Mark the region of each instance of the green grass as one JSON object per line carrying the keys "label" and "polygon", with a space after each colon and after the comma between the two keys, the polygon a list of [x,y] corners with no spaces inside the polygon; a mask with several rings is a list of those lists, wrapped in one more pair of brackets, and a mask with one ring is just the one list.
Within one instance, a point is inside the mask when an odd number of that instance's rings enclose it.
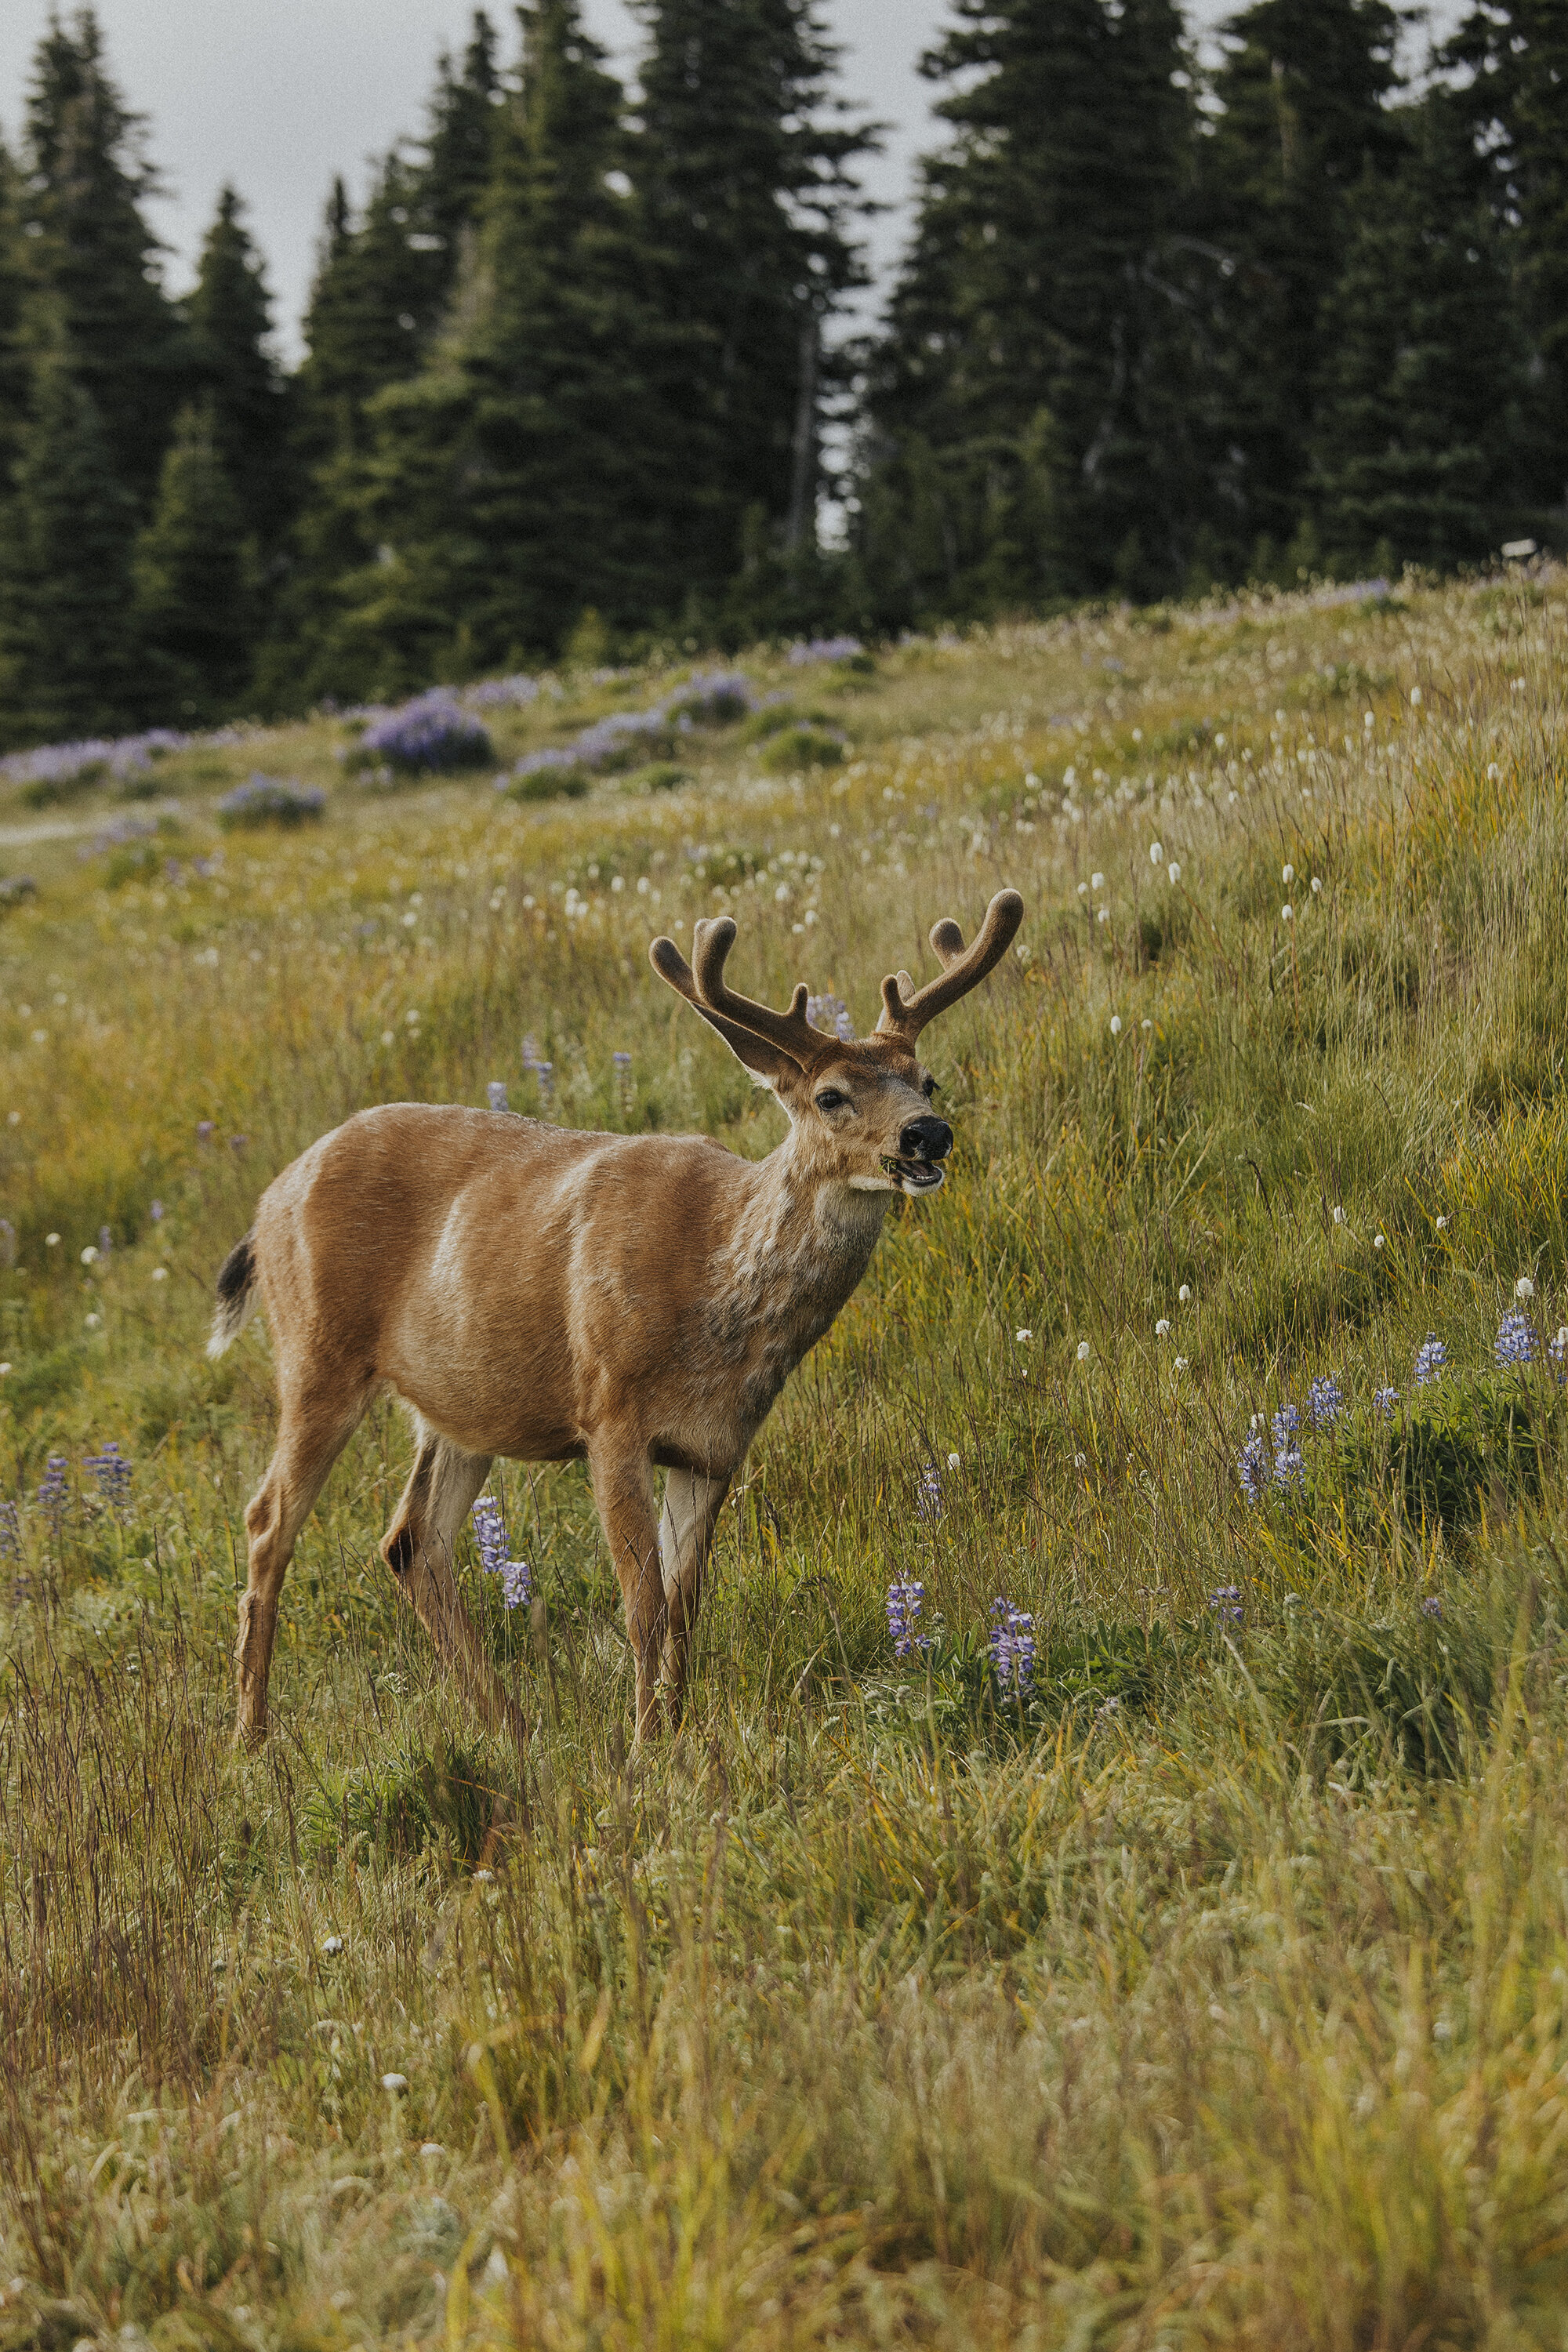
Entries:
{"label": "green grass", "polygon": [[[868,675],[746,664],[763,691],[809,697],[810,722],[694,730],[680,764],[532,804],[475,778],[367,789],[331,719],[161,760],[156,856],[100,840],[121,805],[100,780],[43,825],[12,787],[0,856],[39,886],[0,915],[0,1210],[16,1236],[0,1304],[0,1489],[20,1505],[19,1552],[0,1569],[0,2346],[344,2352],[370,2346],[784,2347],[1557,2347],[1568,2302],[1568,1420],[1552,1362],[1500,1370],[1492,1342],[1521,1276],[1540,1342],[1568,1320],[1568,832],[1563,583],[1406,587],[1375,607],[1284,599],[1088,617],[883,651]],[[802,975],[870,1026],[884,971],[931,970],[925,930],[1008,883],[1026,895],[1022,950],[927,1039],[959,1144],[944,1193],[895,1208],[868,1281],[784,1395],[722,1518],[685,1727],[637,1760],[616,1596],[581,1471],[509,1465],[498,1480],[541,1598],[510,1618],[468,1561],[466,1582],[534,1732],[525,1786],[439,1681],[375,1554],[409,1454],[396,1410],[372,1412],[302,1536],[284,1599],[267,1754],[231,1756],[229,1663],[247,1498],[267,1457],[273,1408],[265,1328],[206,1363],[213,1275],[270,1175],[353,1108],[387,1097],[480,1103],[489,1079],[570,1125],[709,1130],[748,1155],[779,1140],[780,1116],[647,966],[649,936],[732,908],[736,984],[781,1003]],[[669,691],[668,672],[555,680],[529,709],[486,714],[500,764]],[[253,769],[328,787],[320,825],[221,835],[213,803]],[[1236,1470],[1253,1417],[1302,1407],[1301,1480],[1250,1506]],[[998,1593],[1035,1616],[1037,1671],[1026,1698],[998,1690],[984,1643]],[[891,1579],[921,1580],[931,1648],[900,1665],[884,1612]],[[129,1509],[102,1509],[84,1457],[114,1438],[136,1462]],[[1306,1426],[1309,1383],[1333,1373],[1346,1402],[1332,1427]],[[51,1454],[67,1462],[64,1511],[36,1501]],[[1441,1381],[1412,1384],[1428,1332],[1448,1350]]]}

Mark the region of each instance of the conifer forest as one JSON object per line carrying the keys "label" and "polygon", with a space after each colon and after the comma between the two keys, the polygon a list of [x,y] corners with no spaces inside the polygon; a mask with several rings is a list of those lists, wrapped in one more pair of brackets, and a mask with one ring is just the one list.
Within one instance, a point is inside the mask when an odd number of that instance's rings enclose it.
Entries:
{"label": "conifer forest", "polygon": [[531,0],[437,61],[423,123],[388,148],[361,194],[328,188],[300,367],[279,366],[265,261],[247,228],[244,189],[223,189],[190,290],[174,295],[146,213],[159,126],[130,113],[91,9],[52,21],[9,112],[20,136],[0,164],[0,747],[381,698],[597,647],[602,658],[839,628],[875,637],[1108,598],[1142,604],[1219,584],[1463,567],[1512,540],[1560,538],[1568,475],[1568,17],[1558,0],[1480,0],[1436,47],[1415,37],[1391,0],[1252,0],[1202,52],[1175,0],[956,0],[927,59],[938,124],[893,281],[869,304],[860,168],[879,130],[856,105],[816,0],[639,0],[646,44],[630,89],[611,74],[574,0]]}

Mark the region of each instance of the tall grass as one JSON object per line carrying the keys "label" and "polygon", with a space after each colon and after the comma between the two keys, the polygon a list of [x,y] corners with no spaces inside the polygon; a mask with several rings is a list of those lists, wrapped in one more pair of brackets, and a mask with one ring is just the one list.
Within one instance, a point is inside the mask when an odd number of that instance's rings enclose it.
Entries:
{"label": "tall grass", "polygon": [[[1550,1343],[1568,1315],[1563,588],[1550,575],[1330,608],[1305,598],[1096,618],[901,647],[810,687],[812,723],[847,740],[844,763],[781,773],[734,731],[701,738],[676,790],[614,780],[571,804],[517,804],[480,782],[375,794],[353,781],[339,720],[236,748],[233,762],[331,786],[320,830],[218,839],[212,803],[234,777],[210,750],[168,765],[180,812],[153,863],[80,839],[26,845],[38,889],[0,929],[0,1209],[16,1235],[0,1305],[0,1484],[18,1511],[0,1579],[0,2347],[461,2345],[1552,2345],[1568,2290],[1564,1394]],[[1026,893],[1025,950],[929,1037],[960,1146],[943,1194],[895,1211],[868,1278],[778,1407],[721,1521],[689,1716],[676,1739],[630,1761],[630,1673],[583,1474],[509,1465],[495,1480],[540,1597],[515,1614],[465,1573],[534,1734],[524,1785],[442,1685],[374,1555],[408,1460],[395,1408],[372,1413],[303,1535],[286,1591],[266,1755],[228,1753],[228,1659],[247,1496],[266,1457],[273,1406],[264,1328],[215,1367],[201,1356],[215,1269],[272,1172],[353,1108],[395,1096],[511,1105],[577,1125],[705,1129],[759,1154],[782,1122],[645,961],[650,934],[732,907],[740,984],[779,999],[803,972],[869,1026],[884,971],[921,968],[937,914],[972,922],[1002,881]],[[669,688],[573,679],[500,723],[506,758]],[[1036,1621],[1033,1688],[1000,1689],[985,1645],[998,1594]],[[893,1579],[921,1581],[926,1650],[894,1659],[884,1599]],[[113,1437],[136,1463],[128,1506],[107,1501],[87,1459]],[[1493,1360],[1506,1310],[1529,1319],[1532,1361]],[[1272,1416],[1295,1407],[1300,1459],[1278,1479]],[[1341,1403],[1313,1425],[1310,1383],[1333,1378]],[[1263,1493],[1237,1475],[1257,1417]],[[1447,1366],[1415,1382],[1428,1332]]]}

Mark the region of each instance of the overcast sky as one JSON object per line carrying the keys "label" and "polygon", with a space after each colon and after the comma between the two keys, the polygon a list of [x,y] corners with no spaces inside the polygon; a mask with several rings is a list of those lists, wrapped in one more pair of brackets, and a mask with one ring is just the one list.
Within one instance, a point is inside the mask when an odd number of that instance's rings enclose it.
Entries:
{"label": "overcast sky", "polygon": [[[170,193],[150,209],[155,227],[172,249],[168,281],[176,291],[186,286],[221,184],[231,179],[248,207],[251,230],[266,255],[283,352],[294,358],[324,198],[334,172],[343,172],[356,195],[365,187],[367,160],[420,125],[438,48],[462,47],[471,15],[471,0],[96,0],[113,73],[132,105],[150,118],[150,145]],[[883,281],[903,237],[913,159],[929,142],[931,87],[917,76],[917,61],[947,15],[942,0],[826,0],[825,13],[844,49],[844,89],[890,127],[884,154],[866,166],[868,191],[890,209],[872,226],[873,258]],[[0,0],[0,126],[15,142],[31,56],[50,14],[50,0]],[[636,61],[637,34],[622,0],[584,0],[586,20],[625,74]],[[1239,0],[1189,0],[1190,19],[1205,26],[1230,13]],[[1446,22],[1458,13],[1460,0],[1438,0],[1434,14]],[[510,26],[510,9],[492,1],[490,14]]]}

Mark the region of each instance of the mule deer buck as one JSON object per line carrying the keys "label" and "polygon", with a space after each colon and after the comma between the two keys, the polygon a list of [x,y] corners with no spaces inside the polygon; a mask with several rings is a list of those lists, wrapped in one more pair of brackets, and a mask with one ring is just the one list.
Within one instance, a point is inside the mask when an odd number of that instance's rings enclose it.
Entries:
{"label": "mule deer buck", "polygon": [[[1019,927],[1023,901],[1008,889],[994,896],[971,949],[950,919],[930,933],[942,971],[918,991],[905,972],[885,980],[876,1033],[847,1044],[810,1025],[804,982],[783,1013],[735,994],[723,976],[736,926],[728,917],[694,925],[692,969],[667,936],[651,943],[650,961],[785,1109],[789,1137],[757,1164],[705,1138],[578,1133],[497,1112],[395,1103],[359,1113],[314,1144],[272,1182],[220,1273],[210,1355],[222,1354],[259,1304],[269,1326],[280,1404],[276,1452],[247,1512],[248,1572],[238,1616],[237,1743],[261,1741],[280,1591],[297,1537],[338,1456],[375,1396],[390,1389],[412,1412],[415,1463],[381,1550],[400,1589],[488,1722],[521,1739],[524,1727],[457,1594],[453,1549],[495,1456],[545,1462],[584,1459],[620,1585],[635,1665],[637,1738],[655,1723],[661,1679],[679,1710],[705,1560],[726,1488],[789,1373],[829,1327],[866,1271],[892,1192],[920,1198],[942,1185],[952,1130],[930,1107],[935,1083],[915,1052],[921,1029],[990,972]],[[655,1470],[668,1473],[659,1509]]]}

